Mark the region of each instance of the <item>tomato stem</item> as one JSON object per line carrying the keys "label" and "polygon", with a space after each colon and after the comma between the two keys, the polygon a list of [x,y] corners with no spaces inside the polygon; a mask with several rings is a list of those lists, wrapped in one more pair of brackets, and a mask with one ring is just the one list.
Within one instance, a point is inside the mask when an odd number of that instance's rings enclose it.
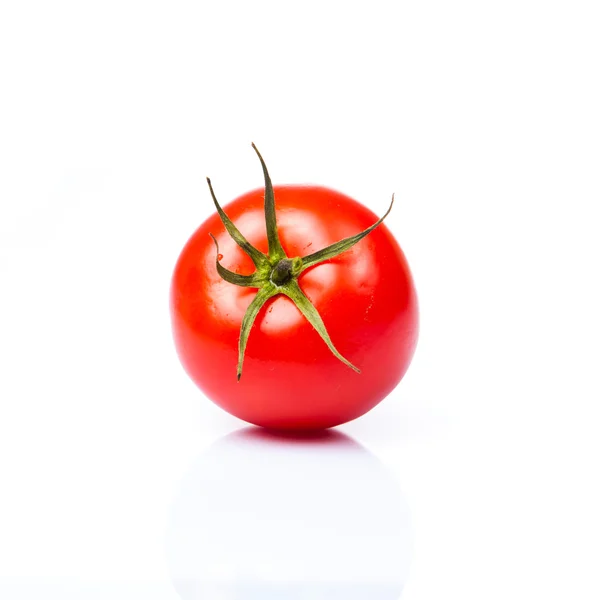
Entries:
{"label": "tomato stem", "polygon": [[303,262],[301,258],[297,257],[293,259],[283,258],[276,264],[271,272],[270,279],[276,286],[281,286],[289,282],[293,278],[297,276],[301,271]]}
{"label": "tomato stem", "polygon": [[212,236],[217,250],[216,269],[221,278],[234,285],[257,288],[258,292],[250,304],[243,318],[240,331],[237,376],[238,382],[241,378],[246,346],[251,330],[257,316],[264,305],[269,299],[279,294],[283,294],[292,300],[298,309],[314,328],[335,356],[346,365],[358,373],[361,371],[346,359],[336,348],[330,338],[323,320],[315,307],[304,293],[298,282],[299,275],[306,269],[336,257],[352,247],[379,226],[391,211],[394,201],[394,195],[386,213],[370,227],[355,235],[342,240],[305,257],[288,258],[282,246],[278,233],[273,186],[265,163],[256,146],[251,144],[261,162],[265,183],[265,197],[264,206],[268,243],[268,256],[261,252],[251,244],[241,233],[223,210],[217,200],[209,178],[207,178],[210,193],[220,218],[230,236],[252,260],[257,270],[251,275],[241,275],[227,269],[219,263],[219,248],[216,238]]}

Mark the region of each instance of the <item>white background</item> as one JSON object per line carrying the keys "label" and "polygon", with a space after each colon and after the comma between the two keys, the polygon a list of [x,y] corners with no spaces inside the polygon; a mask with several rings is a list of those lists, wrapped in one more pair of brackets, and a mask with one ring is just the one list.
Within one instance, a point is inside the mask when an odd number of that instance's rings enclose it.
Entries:
{"label": "white background", "polygon": [[[7,0],[0,7],[0,598],[177,599],[175,571],[199,550],[198,579],[206,561],[234,561],[211,593],[180,592],[182,598],[270,598],[262,583],[279,578],[276,598],[337,598],[333,589],[359,590],[353,578],[359,570],[367,598],[393,600],[393,594],[374,592],[378,580],[405,584],[402,599],[600,598],[599,385],[599,368],[600,32],[599,5],[594,1],[414,2],[28,2]],[[350,437],[302,445],[298,459],[307,486],[273,503],[283,483],[293,488],[295,469],[268,470],[297,445],[264,438],[246,455],[243,441],[225,435],[245,426],[204,399],[181,370],[169,337],[168,290],[171,269],[185,240],[212,209],[204,178],[209,174],[223,203],[263,182],[250,142],[261,148],[275,183],[314,182],[342,190],[382,214],[393,191],[398,201],[388,222],[408,256],[419,292],[422,322],[420,342],[412,367],[398,389],[369,415],[338,429]],[[318,526],[310,536],[271,518],[265,504],[326,526],[336,511],[326,502],[307,506],[305,499],[318,497],[321,486],[349,510],[347,521],[330,537],[330,582],[318,554],[325,535]],[[223,463],[233,469],[213,487],[212,513],[190,510],[184,482],[199,485]],[[173,567],[169,546],[175,521],[188,518],[192,534],[199,528],[200,550],[175,544],[183,559]],[[403,536],[369,540],[369,519],[395,522]],[[400,488],[379,503],[364,491],[393,483]],[[269,561],[291,550],[296,561],[268,570]],[[228,578],[251,578],[253,586],[226,591]],[[330,485],[339,460],[342,486]],[[244,523],[263,524],[250,534]]]}

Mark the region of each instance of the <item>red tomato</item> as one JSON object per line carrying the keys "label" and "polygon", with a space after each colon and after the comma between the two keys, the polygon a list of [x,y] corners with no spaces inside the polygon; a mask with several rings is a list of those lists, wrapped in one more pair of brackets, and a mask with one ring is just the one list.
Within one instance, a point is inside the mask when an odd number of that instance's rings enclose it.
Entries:
{"label": "red tomato", "polygon": [[[284,295],[276,295],[263,306],[249,334],[241,380],[236,379],[241,322],[258,289],[236,286],[220,278],[215,265],[216,250],[209,234],[216,236],[223,267],[247,276],[256,270],[252,261],[230,237],[216,212],[196,230],[182,251],[175,268],[171,288],[171,312],[176,349],[186,371],[202,391],[224,410],[250,423],[270,428],[303,430],[327,428],[355,419],[373,408],[393,390],[407,370],[416,345],[418,333],[418,308],[412,277],[401,249],[384,223],[341,255],[309,268],[298,276],[298,283],[319,313],[334,344],[343,357],[361,370],[358,374],[337,358],[292,301]],[[275,186],[274,191],[279,239],[288,257],[304,256],[364,230],[377,222],[377,216],[356,201],[334,190],[312,186]],[[252,245],[265,254],[268,250],[264,205],[265,191],[261,189],[247,193],[224,207],[225,212]]]}

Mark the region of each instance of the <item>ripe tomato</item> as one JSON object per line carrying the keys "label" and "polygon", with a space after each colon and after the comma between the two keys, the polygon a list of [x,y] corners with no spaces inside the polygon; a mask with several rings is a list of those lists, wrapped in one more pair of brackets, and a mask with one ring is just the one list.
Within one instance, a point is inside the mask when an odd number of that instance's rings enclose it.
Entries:
{"label": "ripe tomato", "polygon": [[[411,361],[418,335],[418,309],[413,281],[404,254],[388,229],[382,224],[333,258],[325,258],[299,272],[287,258],[285,276],[295,281],[308,299],[298,304],[298,297],[271,283],[275,281],[272,267],[279,259],[258,267],[232,237],[216,212],[196,230],[182,251],[174,271],[171,288],[171,314],[176,349],[186,371],[203,392],[226,411],[250,423],[277,429],[319,429],[335,426],[363,415],[387,396],[401,380]],[[275,186],[276,227],[282,250],[289,257],[305,257],[374,226],[378,217],[355,200],[328,188],[313,186]],[[270,181],[263,161],[266,187],[241,196],[223,209],[253,247],[266,257],[270,253],[268,200]],[[257,284],[237,286],[222,278],[223,268],[248,278],[252,273],[263,273],[260,285],[274,289],[250,325],[245,351],[239,348],[243,320],[254,299],[264,291]],[[327,331],[318,331],[306,303],[313,305]],[[223,265],[216,266],[216,254]],[[324,340],[328,333],[331,345]]]}

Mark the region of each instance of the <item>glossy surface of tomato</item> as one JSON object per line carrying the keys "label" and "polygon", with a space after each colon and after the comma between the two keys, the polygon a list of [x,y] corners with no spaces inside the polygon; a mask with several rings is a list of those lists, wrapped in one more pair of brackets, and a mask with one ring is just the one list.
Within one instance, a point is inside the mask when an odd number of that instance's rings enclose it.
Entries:
{"label": "glossy surface of tomato", "polygon": [[[198,228],[182,251],[174,271],[171,288],[171,314],[176,349],[186,371],[203,392],[226,411],[252,424],[281,429],[317,429],[335,426],[363,415],[387,396],[401,380],[412,359],[418,335],[418,310],[413,280],[404,255],[384,223],[342,255],[306,270],[298,277],[298,283],[319,312],[338,351],[362,371],[358,374],[337,359],[291,300],[281,294],[270,300],[261,310],[250,333],[245,358],[243,378],[237,382],[236,371],[241,321],[257,289],[234,286],[220,278],[215,266],[215,245],[208,234],[213,233],[219,244],[222,266],[241,274],[251,274],[256,269],[250,259],[229,236],[216,213]],[[289,257],[303,256],[364,230],[378,220],[375,214],[349,197],[326,188],[310,186],[274,186],[280,243]],[[264,210],[264,190],[254,190],[225,206],[224,210],[252,245],[266,253],[267,243]]]}

